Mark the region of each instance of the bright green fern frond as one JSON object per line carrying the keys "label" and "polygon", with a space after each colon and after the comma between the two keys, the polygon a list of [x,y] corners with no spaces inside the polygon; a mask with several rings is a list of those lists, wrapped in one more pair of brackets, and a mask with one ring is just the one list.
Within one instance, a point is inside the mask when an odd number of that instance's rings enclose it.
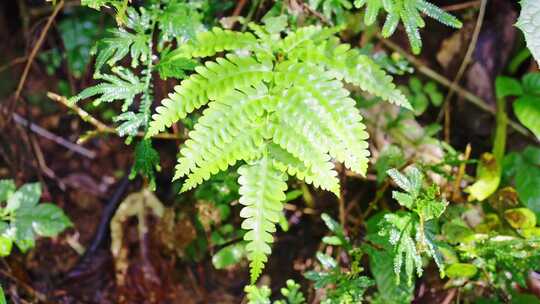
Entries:
{"label": "bright green fern frond", "polygon": [[341,45],[334,35],[336,28],[307,27],[288,33],[283,39],[281,25],[273,25],[271,20],[264,27],[249,25],[258,35],[245,35],[223,30],[214,30],[203,35],[189,47],[188,56],[214,56],[217,52],[235,49],[248,50],[243,56],[228,54],[195,69],[195,73],[181,83],[157,109],[146,136],[155,135],[195,110],[207,106],[183,145],[174,178],[186,178],[181,191],[189,191],[214,175],[242,160],[248,164],[241,167],[242,204],[246,205],[241,214],[246,218],[243,227],[251,231],[246,234],[253,281],[258,277],[270,252],[271,235],[279,218],[286,176],[293,175],[307,183],[339,195],[340,187],[334,161],[341,162],[348,168],[360,174],[366,174],[369,155],[366,130],[355,102],[345,88],[343,80],[395,104],[409,106],[405,98],[383,71],[368,57],[346,45]]}
{"label": "bright green fern frond", "polygon": [[350,48],[349,44],[341,44],[335,39],[328,39],[325,43],[306,45],[306,47],[296,49],[288,56],[292,59],[316,65],[322,65],[338,79],[342,79],[349,83],[359,87],[363,90],[399,106],[412,109],[406,98],[400,90],[393,84],[391,75],[389,75],[369,57],[360,53],[358,50]]}
{"label": "bright green fern frond", "polygon": [[409,109],[413,109],[401,91],[396,88],[392,81],[392,77],[385,73],[383,69],[370,58],[366,55],[361,54],[358,50],[352,49],[346,44],[340,44],[334,51],[334,53],[327,63],[327,68],[340,74],[346,82],[350,83],[359,87],[363,90],[399,106]]}
{"label": "bright green fern frond", "polygon": [[250,49],[256,46],[258,42],[254,35],[248,32],[239,32],[221,29],[222,28],[215,27],[210,31],[198,33],[195,40],[188,43],[178,49],[178,54],[187,57],[209,57],[214,55],[219,52],[234,50]]}
{"label": "bright green fern frond", "polygon": [[291,176],[293,176],[309,184],[322,189],[339,189],[339,182],[336,178],[324,179],[322,180],[318,179],[317,173],[312,172],[302,161],[287,151],[277,144],[270,144],[267,146],[268,154],[273,161],[274,166],[279,170]]}
{"label": "bright green fern frond", "polygon": [[303,46],[310,45],[314,43],[318,43],[327,39],[333,35],[338,32],[338,28],[325,28],[318,26],[307,26],[301,28],[296,31],[291,33],[288,35],[278,43],[277,48],[285,54],[287,54],[296,48]]}
{"label": "bright green fern frond", "polygon": [[281,68],[285,67],[283,77],[279,73],[276,80],[277,85],[292,86],[286,94],[285,99],[290,101],[280,108],[283,112],[282,116],[289,115],[297,118],[294,124],[302,131],[308,130],[316,137],[311,141],[319,146],[328,147],[329,154],[340,162],[344,162],[346,167],[362,175],[366,174],[369,153],[367,141],[368,135],[363,124],[359,111],[355,106],[355,101],[349,97],[349,92],[343,88],[342,83],[334,79],[330,73],[326,72],[319,67],[303,64],[295,64],[287,66],[283,64]]}
{"label": "bright green fern frond", "polygon": [[[180,178],[187,175],[197,167],[203,167],[208,166],[208,162],[215,162],[218,157],[226,156],[220,152],[233,148],[236,143],[239,142],[239,138],[245,135],[248,142],[252,131],[257,128],[257,120],[261,120],[263,104],[267,102],[267,89],[262,83],[253,88],[246,88],[242,91],[233,91],[223,99],[209,103],[209,107],[204,111],[202,117],[189,134],[190,139],[186,142],[181,150],[182,155],[176,168],[175,179]],[[217,163],[218,167],[224,170],[230,165],[228,161],[221,164]],[[194,181],[199,181],[194,186],[201,181],[206,179],[195,178]],[[242,152],[252,151],[252,148]]]}
{"label": "bright green fern frond", "polygon": [[232,89],[247,87],[263,81],[269,81],[272,76],[271,70],[272,66],[272,62],[266,62],[260,63],[251,57],[241,57],[234,55],[228,55],[227,58],[219,58],[214,62],[207,62],[204,66],[200,66],[195,69],[197,73],[182,81],[181,85],[175,87],[175,92],[169,95],[156,110],[157,113],[152,116],[153,120],[147,133],[147,138],[160,132],[188,114],[204,105],[210,100],[215,100],[222,96],[228,94]]}
{"label": "bright green fern frond", "polygon": [[315,178],[313,184],[325,190],[330,191],[339,196],[339,181],[337,177],[337,173],[334,168],[334,165],[331,161],[329,155],[325,153],[325,148],[317,146],[310,141],[312,137],[307,132],[303,134],[295,131],[294,123],[297,118],[293,117],[280,117],[282,118],[269,128],[273,131],[272,136],[273,142],[277,144],[297,158],[303,161],[304,165],[310,170]]}
{"label": "bright green fern frond", "polygon": [[238,171],[240,176],[239,181],[240,187],[239,192],[241,196],[239,202],[245,206],[240,212],[240,216],[246,219],[242,222],[242,228],[248,230],[244,237],[248,243],[246,248],[250,262],[252,284],[256,281],[262,271],[267,260],[267,255],[271,254],[271,248],[269,244],[273,242],[272,233],[276,231],[275,225],[278,221],[283,208],[282,203],[285,198],[285,192],[287,188],[286,180],[287,176],[273,166],[272,162],[267,156],[263,156],[262,158],[249,164],[240,167]]}
{"label": "bright green fern frond", "polygon": [[[225,146],[223,150],[209,151],[203,151],[209,157],[196,164],[197,166],[192,169],[182,187],[181,192],[189,191],[219,172],[225,170],[229,167],[234,165],[238,160],[250,160],[257,159],[262,153],[264,146],[263,136],[259,129],[253,129],[245,133],[238,135],[231,144]],[[189,155],[184,158],[180,158],[179,163],[176,167],[176,172],[175,179],[180,177],[181,172],[185,172],[185,167],[192,165],[191,161],[197,156]],[[191,150],[190,146],[191,142],[186,142],[186,146]],[[202,153],[198,151],[196,153]]]}

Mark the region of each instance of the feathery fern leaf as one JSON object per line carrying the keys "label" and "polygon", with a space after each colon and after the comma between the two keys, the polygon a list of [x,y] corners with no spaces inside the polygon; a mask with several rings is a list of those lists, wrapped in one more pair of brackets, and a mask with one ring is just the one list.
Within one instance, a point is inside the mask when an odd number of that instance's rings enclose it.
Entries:
{"label": "feathery fern leaf", "polygon": [[101,79],[105,81],[105,82],[87,88],[74,97],[69,100],[72,102],[76,102],[80,100],[92,97],[98,95],[102,95],[94,100],[94,104],[99,104],[102,102],[112,102],[115,100],[123,100],[122,111],[126,111],[133,102],[135,96],[143,92],[146,88],[143,82],[134,74],[130,70],[119,67],[112,70],[115,74],[106,74],[101,76]]}
{"label": "feathery fern leaf", "polygon": [[370,25],[374,23],[381,8],[383,8],[388,14],[382,30],[383,37],[390,37],[396,30],[400,20],[401,20],[405,28],[413,53],[418,54],[420,52],[422,45],[419,29],[424,27],[425,23],[420,13],[423,13],[445,25],[455,28],[459,28],[463,25],[457,18],[429,2],[424,0],[356,0],[354,3],[357,8],[361,8],[366,5],[366,12],[364,18],[365,25]]}
{"label": "feathery fern leaf", "polygon": [[313,64],[324,65],[326,69],[338,79],[342,79],[349,83],[359,87],[367,92],[397,105],[409,109],[413,109],[401,91],[396,88],[392,81],[392,77],[386,74],[383,69],[367,56],[362,54],[357,49],[351,49],[350,45],[346,44],[340,44],[337,38],[333,37],[333,39],[329,39],[318,44],[312,43],[308,43],[303,47],[293,50],[289,56]]}
{"label": "feathery fern leaf", "polygon": [[248,32],[239,32],[221,29],[222,28],[215,27],[210,31],[198,33],[195,39],[184,45],[177,50],[177,54],[188,58],[191,57],[209,57],[214,55],[219,52],[235,50],[248,49],[255,47],[258,43],[254,35]]}
{"label": "feathery fern leaf", "polygon": [[263,156],[262,158],[239,168],[240,199],[240,203],[245,206],[240,212],[240,216],[246,219],[242,222],[242,228],[248,230],[244,238],[248,243],[246,247],[250,261],[251,273],[251,281],[255,282],[262,270],[267,260],[267,255],[271,254],[271,249],[269,245],[273,240],[272,233],[276,231],[275,226],[279,219],[282,208],[282,201],[285,200],[285,192],[287,188],[286,179],[286,175],[274,167],[268,156]]}
{"label": "feathery fern leaf", "polygon": [[437,196],[439,190],[435,185],[424,189],[423,182],[423,175],[416,167],[408,167],[404,175],[395,169],[391,169],[387,171],[388,174],[398,186],[406,192],[393,191],[392,196],[401,205],[412,211],[395,213],[385,215],[380,235],[387,236],[389,241],[394,247],[394,270],[396,274],[396,278],[398,285],[400,279],[402,267],[404,263],[406,278],[411,286],[415,268],[418,276],[422,276],[423,268],[421,254],[424,253],[428,256],[433,258],[439,268],[442,277],[444,275],[444,267],[441,256],[436,245],[426,227],[427,223],[433,224],[433,221],[439,218],[447,206],[447,202],[443,199],[438,199]]}
{"label": "feathery fern leaf", "polygon": [[156,109],[157,114],[153,115],[153,120],[150,125],[147,135],[152,136],[164,130],[175,122],[197,109],[206,104],[211,100],[215,100],[224,95],[227,95],[232,89],[247,87],[263,81],[261,80],[269,81],[272,75],[271,71],[272,67],[272,62],[264,62],[260,63],[250,57],[241,57],[234,55],[228,55],[227,58],[219,58],[214,62],[207,62],[205,66],[200,66],[195,69],[197,73],[186,79],[180,85],[175,87],[175,92],[162,102],[162,106]]}
{"label": "feathery fern leaf", "polygon": [[[187,60],[197,57],[214,56],[217,52],[240,49],[249,50],[241,55],[228,54],[195,68],[195,73],[183,81],[156,110],[146,136],[153,136],[202,106],[207,106],[182,148],[174,179],[186,178],[181,191],[187,191],[207,180],[213,175],[241,161],[248,163],[240,168],[241,203],[246,205],[241,215],[246,218],[242,228],[249,230],[246,235],[253,282],[258,277],[271,251],[270,245],[281,210],[287,175],[293,175],[299,179],[339,195],[339,181],[333,160],[343,162],[346,167],[361,175],[366,174],[369,152],[366,140],[368,136],[361,116],[342,81],[346,81],[394,103],[408,106],[407,101],[385,73],[368,57],[340,43],[334,36],[336,28],[308,27],[299,29],[281,38],[275,27],[250,24],[249,28],[253,29],[256,35],[216,29],[199,36],[196,41],[178,50],[177,55]],[[313,56],[308,52],[313,49],[317,54]]]}

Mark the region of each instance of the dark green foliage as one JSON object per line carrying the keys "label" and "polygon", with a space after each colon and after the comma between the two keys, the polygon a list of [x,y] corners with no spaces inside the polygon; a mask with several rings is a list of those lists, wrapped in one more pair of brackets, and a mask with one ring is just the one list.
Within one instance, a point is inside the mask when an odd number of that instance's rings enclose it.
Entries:
{"label": "dark green foliage", "polygon": [[134,178],[138,174],[144,177],[149,181],[149,185],[151,190],[155,190],[156,185],[155,180],[155,176],[154,171],[160,171],[159,160],[159,155],[157,151],[153,148],[149,140],[141,140],[137,145],[135,149],[135,160],[130,174],[130,178]]}
{"label": "dark green foliage", "polygon": [[520,153],[513,152],[506,155],[503,164],[503,177],[507,183],[513,182],[519,197],[524,206],[534,211],[539,218],[540,216],[540,149],[536,147],[530,146],[525,149]]}

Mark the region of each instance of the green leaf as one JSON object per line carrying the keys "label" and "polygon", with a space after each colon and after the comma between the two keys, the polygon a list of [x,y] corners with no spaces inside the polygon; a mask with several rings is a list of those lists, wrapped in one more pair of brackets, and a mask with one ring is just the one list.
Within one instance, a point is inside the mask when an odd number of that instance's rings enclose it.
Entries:
{"label": "green leaf", "polygon": [[267,257],[271,252],[271,248],[269,244],[273,242],[273,238],[271,234],[276,230],[275,226],[279,219],[279,215],[282,211],[282,202],[285,198],[285,191],[287,187],[284,174],[274,168],[268,158],[264,157],[250,165],[245,165],[239,168],[240,202],[244,206],[239,215],[244,218],[241,228],[249,231],[243,236],[247,243],[246,248],[248,259],[252,262],[250,263],[251,273],[251,281],[255,282],[267,261]]}
{"label": "green leaf", "polygon": [[305,300],[304,296],[301,291],[301,286],[294,281],[290,279],[289,278],[286,282],[286,287],[280,289],[281,294],[287,299],[274,302],[274,304],[301,304],[305,303]]}
{"label": "green leaf", "polygon": [[[334,237],[327,237],[322,240],[328,242],[338,245],[344,246],[345,250],[351,250],[352,246],[349,240],[345,234],[343,227],[336,221],[324,212],[321,216],[325,224],[335,235]],[[334,239],[337,238],[338,240]]]}
{"label": "green leaf", "polygon": [[395,145],[390,145],[383,148],[374,166],[377,173],[377,183],[382,183],[386,176],[386,171],[393,167],[400,167],[404,165],[405,161],[403,153],[401,149]]}
{"label": "green leaf", "polygon": [[515,25],[523,31],[527,45],[537,62],[540,62],[540,26],[539,19],[538,15],[540,14],[540,2],[533,0],[521,0],[521,12],[518,21]]}
{"label": "green leaf", "polygon": [[337,266],[337,262],[330,256],[322,253],[321,252],[317,252],[316,255],[317,259],[325,269],[332,269],[336,267]]}
{"label": "green leaf", "polygon": [[16,186],[13,180],[12,180],[2,179],[4,180],[0,180],[0,202],[6,202],[9,198],[15,191],[16,190]]}
{"label": "green leaf", "polygon": [[443,94],[441,93],[434,81],[430,81],[425,84],[424,88],[424,92],[427,93],[430,98],[431,102],[434,106],[441,106],[444,100]]}
{"label": "green leaf", "polygon": [[269,304],[271,303],[269,298],[271,294],[271,290],[266,286],[258,287],[254,285],[249,285],[244,288],[248,300],[248,304]]}
{"label": "green leaf", "polygon": [[99,77],[105,81],[103,82],[85,89],[77,95],[71,98],[69,102],[75,102],[98,95],[102,95],[94,100],[94,104],[97,105],[103,102],[112,102],[116,100],[123,100],[122,111],[127,111],[130,105],[133,103],[135,96],[141,93],[145,90],[145,84],[132,72],[126,68],[116,67],[111,70],[116,74],[112,75],[103,75]]}
{"label": "green leaf", "polygon": [[497,98],[504,98],[508,96],[519,96],[523,94],[523,90],[521,85],[519,81],[513,78],[509,77],[501,76],[497,76],[495,85],[496,89],[496,94]]}
{"label": "green leaf", "polygon": [[133,179],[138,174],[149,180],[149,186],[152,191],[154,191],[156,186],[155,175],[155,171],[160,171],[159,159],[159,155],[157,151],[153,148],[150,140],[144,139],[138,143],[135,149],[135,158],[133,166],[130,173],[130,179]]}
{"label": "green leaf", "polygon": [[17,210],[12,224],[15,228],[15,242],[21,251],[24,252],[34,246],[36,234],[42,236],[52,237],[57,235],[67,228],[72,226],[71,222],[58,206],[46,203],[44,204],[22,204]]}
{"label": "green leaf", "polygon": [[529,95],[540,96],[540,72],[535,72],[533,73],[528,73],[523,77],[522,82],[523,88],[525,95]]}
{"label": "green leaf", "polygon": [[388,237],[389,243],[393,246],[394,250],[393,260],[396,283],[399,284],[401,279],[402,266],[404,267],[406,278],[407,276],[407,284],[411,287],[413,279],[414,271],[419,276],[421,276],[423,272],[421,255],[417,250],[416,243],[414,239],[415,223],[415,219],[408,213],[401,213],[397,214],[387,214],[383,217],[385,221],[379,233],[382,236]]}
{"label": "green leaf", "polygon": [[91,10],[85,9],[76,9],[63,18],[58,23],[58,30],[62,39],[64,49],[62,53],[66,58],[69,71],[76,78],[80,78],[86,70],[91,58],[91,49],[95,42],[101,36],[100,23],[100,14]]}
{"label": "green leaf", "polygon": [[194,38],[197,31],[201,29],[203,26],[201,21],[203,16],[196,11],[194,3],[184,3],[181,1],[169,1],[165,8],[161,10],[158,18],[157,23],[166,41],[172,38],[176,38],[179,43]]}
{"label": "green leaf", "polygon": [[354,3],[357,8],[367,5],[364,22],[368,25],[374,24],[381,6],[388,14],[382,30],[383,37],[390,37],[396,30],[400,20],[404,26],[412,49],[414,54],[419,54],[422,46],[419,29],[424,27],[425,23],[420,14],[420,12],[448,26],[456,28],[460,28],[463,24],[455,17],[429,2],[424,0],[402,0],[398,1],[392,0],[356,0]]}
{"label": "green leaf", "polygon": [[69,219],[64,213],[62,209],[57,206],[53,204],[47,203],[43,203],[35,207],[28,216],[31,217],[32,226],[37,235],[47,237],[52,237],[56,236],[63,231],[69,227],[73,226],[72,222]]}
{"label": "green leaf", "polygon": [[409,179],[405,175],[401,173],[396,169],[392,168],[392,169],[386,171],[387,173],[397,185],[399,187],[407,192],[413,191],[412,190],[412,186],[410,183]]}
{"label": "green leaf", "polygon": [[194,69],[198,64],[197,62],[189,58],[183,57],[182,52],[177,52],[181,49],[179,49],[170,52],[166,50],[161,53],[159,62],[156,66],[161,78],[165,80],[170,77],[178,79],[182,79],[186,77],[186,71],[190,71]]}
{"label": "green leaf", "polygon": [[20,208],[31,208],[38,203],[41,196],[41,185],[38,183],[33,183],[29,184],[25,184],[15,192],[15,193],[11,195],[7,201],[6,210],[12,212]]}
{"label": "green leaf", "polygon": [[387,237],[380,236],[377,231],[382,223],[383,213],[379,213],[367,220],[367,239],[378,247],[367,245],[362,247],[366,252],[369,258],[369,266],[376,283],[379,297],[382,303],[392,304],[411,303],[413,296],[414,286],[406,284],[407,278],[404,271],[400,273],[400,284],[396,280],[396,275],[394,271],[394,261],[393,248]]}
{"label": "green leaf", "polygon": [[0,257],[4,257],[9,255],[11,252],[13,244],[12,240],[4,235],[0,235]]}
{"label": "green leaf", "polygon": [[456,263],[452,264],[446,268],[446,273],[450,279],[466,278],[467,279],[472,277],[475,276],[478,271],[477,267],[475,265],[466,263]]}
{"label": "green leaf", "polygon": [[520,199],[526,207],[532,210],[540,217],[540,167],[528,165],[518,170],[515,179],[516,190]]}
{"label": "green leaf", "polygon": [[0,304],[5,304],[7,303],[4,292],[3,288],[0,283]]}
{"label": "green leaf", "polygon": [[469,199],[470,201],[474,200],[483,201],[496,191],[499,185],[501,177],[501,166],[497,162],[493,155],[489,153],[484,153],[481,158],[479,164],[477,168],[477,179],[475,183],[464,190],[470,194]]}
{"label": "green leaf", "polygon": [[467,241],[474,233],[466,224],[464,221],[459,218],[455,218],[450,221],[445,223],[442,228],[442,233],[446,238],[449,243],[455,244]]}
{"label": "green leaf", "polygon": [[147,122],[147,116],[143,113],[136,113],[129,111],[121,114],[112,119],[116,122],[122,122],[117,128],[118,134],[122,137],[127,135],[132,136],[136,136],[140,128],[144,126]]}
{"label": "green leaf", "polygon": [[531,130],[536,137],[540,139],[540,97],[526,96],[517,99],[513,104],[514,113],[515,113],[520,122],[530,130]]}
{"label": "green leaf", "polygon": [[225,247],[216,252],[212,258],[212,263],[216,269],[223,269],[236,264],[240,262],[246,255],[245,244],[237,243],[238,244],[233,244]]}
{"label": "green leaf", "polygon": [[507,222],[515,229],[521,229],[532,228],[536,226],[536,216],[534,212],[529,209],[525,208],[515,208],[513,209],[509,209],[504,212],[504,216]]}

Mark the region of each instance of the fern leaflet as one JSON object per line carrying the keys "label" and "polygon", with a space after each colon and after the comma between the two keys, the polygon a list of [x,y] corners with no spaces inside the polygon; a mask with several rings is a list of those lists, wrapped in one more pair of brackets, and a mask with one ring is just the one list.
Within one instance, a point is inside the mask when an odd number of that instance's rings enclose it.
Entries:
{"label": "fern leaflet", "polygon": [[358,9],[366,5],[366,11],[364,19],[365,25],[370,25],[374,23],[381,8],[384,8],[388,15],[383,26],[382,33],[383,37],[390,37],[395,31],[400,21],[402,22],[405,28],[413,53],[416,54],[420,53],[422,45],[419,29],[425,27],[425,22],[420,13],[423,13],[445,25],[455,28],[459,28],[463,25],[457,18],[429,2],[424,0],[356,0],[354,4]]}

